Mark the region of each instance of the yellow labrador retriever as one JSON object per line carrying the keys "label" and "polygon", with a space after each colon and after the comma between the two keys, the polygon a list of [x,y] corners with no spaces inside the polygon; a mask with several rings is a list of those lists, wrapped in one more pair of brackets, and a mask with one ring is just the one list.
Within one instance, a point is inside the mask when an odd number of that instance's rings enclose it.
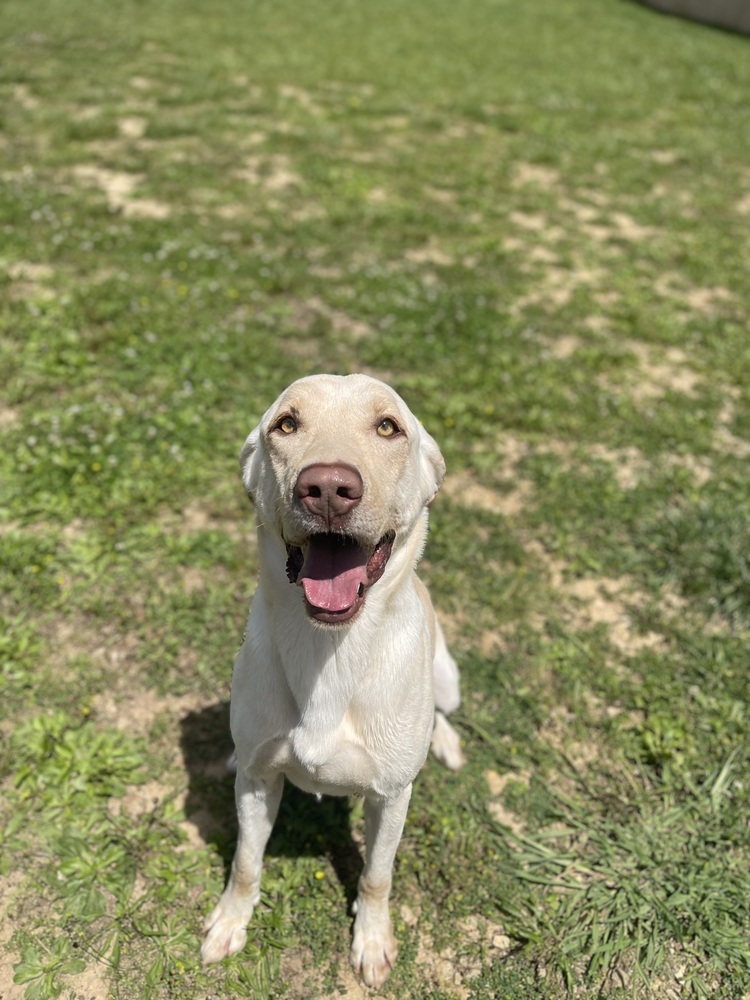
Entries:
{"label": "yellow labrador retriever", "polygon": [[364,795],[367,849],[356,901],[351,960],[367,984],[378,988],[388,977],[398,952],[388,913],[393,860],[402,832],[414,780],[432,743],[433,753],[452,770],[464,763],[458,738],[445,717],[459,705],[458,668],[447,649],[426,589],[413,571],[425,545],[429,506],[444,477],[444,462],[436,444],[393,389],[365,375],[318,375],[298,380],[282,393],[247,439],[240,456],[244,484],[255,507],[261,572],[244,643],[235,662],[231,700],[231,727],[237,755],[236,797],[240,834],[227,888],[206,923],[202,955],[205,963],[220,960],[244,947],[248,922],[259,899],[262,857],[280,802],[284,775],[303,790],[322,795]]}

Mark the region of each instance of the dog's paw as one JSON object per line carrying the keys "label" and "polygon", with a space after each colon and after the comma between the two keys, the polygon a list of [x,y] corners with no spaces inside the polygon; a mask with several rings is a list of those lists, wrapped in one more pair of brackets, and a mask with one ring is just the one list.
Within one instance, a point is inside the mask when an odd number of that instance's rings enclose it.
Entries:
{"label": "dog's paw", "polygon": [[247,938],[247,926],[252,910],[243,912],[240,908],[228,905],[222,899],[204,923],[204,938],[201,949],[201,958],[204,965],[220,961],[244,948]]}
{"label": "dog's paw", "polygon": [[435,720],[431,744],[431,748],[434,755],[439,761],[451,770],[457,771],[466,763],[466,759],[461,748],[459,736],[442,713],[436,710]]}
{"label": "dog's paw", "polygon": [[397,955],[398,947],[389,924],[385,933],[367,937],[356,929],[356,926],[350,955],[351,964],[361,976],[366,985],[373,988],[378,988],[384,984],[393,968]]}

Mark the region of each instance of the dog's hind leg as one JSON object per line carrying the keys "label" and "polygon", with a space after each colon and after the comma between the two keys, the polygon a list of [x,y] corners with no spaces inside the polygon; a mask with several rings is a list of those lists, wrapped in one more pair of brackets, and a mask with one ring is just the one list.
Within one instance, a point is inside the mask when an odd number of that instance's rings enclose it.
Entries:
{"label": "dog's hind leg", "polygon": [[239,837],[228,884],[218,904],[206,921],[204,927],[205,936],[201,951],[202,960],[206,964],[218,961],[242,949],[247,939],[247,925],[260,896],[260,882],[263,853],[277,814],[283,788],[283,776],[279,774],[269,781],[252,781],[239,769],[236,781],[236,797],[239,826]]}
{"label": "dog's hind leg", "polygon": [[433,685],[435,708],[446,716],[459,707],[460,703],[459,673],[457,664],[448,649],[444,635],[438,619],[435,617],[435,650],[433,662]]}
{"label": "dog's hind leg", "polygon": [[460,738],[441,711],[435,710],[434,725],[431,741],[431,748],[436,759],[451,770],[457,771],[467,762],[461,747]]}
{"label": "dog's hind leg", "polygon": [[457,665],[449,651],[440,625],[436,618],[435,653],[433,663],[433,686],[435,706],[435,719],[431,747],[434,755],[439,761],[452,770],[459,770],[465,762],[458,735],[445,717],[460,705],[459,673]]}
{"label": "dog's hind leg", "polygon": [[397,945],[392,930],[389,912],[389,898],[394,857],[401,837],[411,794],[411,784],[395,800],[365,798],[366,848],[366,860],[359,882],[358,894],[354,909],[355,919],[350,963],[360,972],[367,986],[380,987],[389,976],[397,954]]}

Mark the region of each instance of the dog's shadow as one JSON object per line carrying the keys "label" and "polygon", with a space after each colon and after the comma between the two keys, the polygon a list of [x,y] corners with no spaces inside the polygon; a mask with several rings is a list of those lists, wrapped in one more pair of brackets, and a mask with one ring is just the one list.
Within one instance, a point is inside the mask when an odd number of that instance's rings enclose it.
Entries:
{"label": "dog's shadow", "polygon": [[[204,842],[215,847],[221,856],[228,874],[237,840],[237,826],[234,796],[234,776],[226,766],[233,749],[230,735],[228,702],[221,702],[200,710],[190,712],[180,720],[180,743],[189,781],[185,810],[188,822],[193,825]],[[357,895],[357,885],[363,862],[359,849],[352,836],[349,800],[345,798],[324,797],[320,800],[299,790],[287,780],[275,825],[266,849],[266,855],[280,857],[325,856],[330,860],[350,907]]]}

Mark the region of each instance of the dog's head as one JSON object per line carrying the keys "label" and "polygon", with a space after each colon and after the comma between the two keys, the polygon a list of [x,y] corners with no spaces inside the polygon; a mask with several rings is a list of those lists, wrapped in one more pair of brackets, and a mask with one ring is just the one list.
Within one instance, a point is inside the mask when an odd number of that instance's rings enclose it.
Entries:
{"label": "dog's head", "polygon": [[[367,591],[383,575],[394,548],[411,536],[443,480],[445,468],[439,449],[397,393],[384,383],[364,375],[317,375],[297,380],[281,394],[246,440],[240,456],[244,485],[258,513],[259,524],[277,534],[286,544],[288,556],[287,571],[291,582],[303,587],[307,612],[318,622],[333,625],[351,621],[364,603]],[[421,541],[413,558],[421,554]]]}

